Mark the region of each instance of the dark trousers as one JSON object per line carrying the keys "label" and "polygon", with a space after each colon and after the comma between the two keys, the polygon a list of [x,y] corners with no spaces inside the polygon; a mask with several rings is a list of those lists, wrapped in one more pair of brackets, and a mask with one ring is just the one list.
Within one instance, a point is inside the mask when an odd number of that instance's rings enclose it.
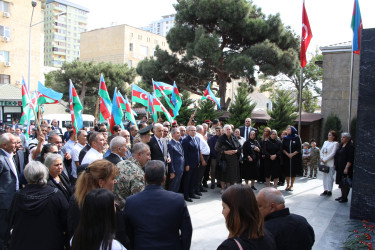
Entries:
{"label": "dark trousers", "polygon": [[194,195],[194,185],[196,178],[197,174],[197,170],[198,170],[197,166],[190,166],[190,167],[189,171],[184,171],[183,178],[183,187],[184,197],[187,198]]}
{"label": "dark trousers", "polygon": [[4,241],[6,233],[7,228],[8,228],[6,220],[7,210],[5,209],[0,209],[0,249],[3,249],[3,247],[5,243]]}
{"label": "dark trousers", "polygon": [[209,180],[210,175],[211,157],[209,157],[206,168],[203,179],[203,183],[206,183],[207,185],[207,181]]}
{"label": "dark trousers", "polygon": [[183,172],[179,173],[175,173],[175,177],[172,179],[170,179],[169,184],[169,189],[168,189],[169,191],[178,192],[180,188],[181,181],[183,174]]}
{"label": "dark trousers", "polygon": [[[202,182],[204,174],[205,174],[206,166],[202,166],[202,164],[200,164],[200,166],[198,168],[197,178],[196,179],[194,191],[196,192],[200,192],[200,191],[203,187]],[[203,155],[203,157],[206,163],[208,162],[209,155]]]}

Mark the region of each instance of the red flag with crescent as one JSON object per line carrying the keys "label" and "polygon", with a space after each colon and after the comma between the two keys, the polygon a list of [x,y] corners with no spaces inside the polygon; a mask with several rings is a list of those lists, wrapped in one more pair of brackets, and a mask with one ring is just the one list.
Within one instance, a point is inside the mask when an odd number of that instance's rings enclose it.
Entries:
{"label": "red flag with crescent", "polygon": [[312,34],[308,18],[307,13],[305,7],[305,1],[303,1],[303,5],[302,22],[302,26],[301,45],[301,50],[300,54],[301,66],[302,68],[306,66],[306,52],[309,45],[310,41],[312,37]]}

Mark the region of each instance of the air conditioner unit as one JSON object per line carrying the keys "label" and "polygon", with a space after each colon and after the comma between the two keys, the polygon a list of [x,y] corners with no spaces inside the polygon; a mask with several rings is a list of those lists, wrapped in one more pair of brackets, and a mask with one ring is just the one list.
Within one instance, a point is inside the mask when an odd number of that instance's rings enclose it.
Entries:
{"label": "air conditioner unit", "polygon": [[3,16],[9,18],[10,17],[10,13],[9,12],[5,12],[4,11]]}
{"label": "air conditioner unit", "polygon": [[10,67],[11,66],[11,62],[6,62],[4,63],[6,67]]}
{"label": "air conditioner unit", "polygon": [[2,39],[4,42],[9,42],[10,40],[10,38],[5,36],[3,36]]}

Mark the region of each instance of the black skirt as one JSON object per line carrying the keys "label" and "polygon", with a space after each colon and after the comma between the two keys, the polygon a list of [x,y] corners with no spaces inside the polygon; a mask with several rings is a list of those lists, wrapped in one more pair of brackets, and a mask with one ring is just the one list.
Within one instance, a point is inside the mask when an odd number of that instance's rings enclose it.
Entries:
{"label": "black skirt", "polygon": [[257,179],[259,175],[259,166],[258,161],[254,161],[252,162],[248,161],[244,161],[242,165],[241,172],[241,177],[242,179],[251,180]]}

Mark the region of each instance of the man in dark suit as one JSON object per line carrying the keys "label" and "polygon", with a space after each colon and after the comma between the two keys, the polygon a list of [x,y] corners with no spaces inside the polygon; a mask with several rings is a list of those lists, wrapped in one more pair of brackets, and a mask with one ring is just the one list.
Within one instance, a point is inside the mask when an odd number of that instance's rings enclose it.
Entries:
{"label": "man in dark suit", "polygon": [[190,216],[185,202],[181,194],[176,193],[164,190],[161,186],[166,179],[164,165],[162,161],[149,161],[145,167],[145,178],[147,185],[144,191],[128,197],[125,204],[124,218],[127,232],[130,240],[131,249],[144,249],[163,250],[167,249],[180,250],[190,249],[192,233],[192,226]]}
{"label": "man in dark suit", "polygon": [[179,128],[173,128],[171,131],[172,138],[170,142],[168,144],[168,151],[170,155],[171,161],[169,165],[169,171],[168,171],[170,179],[169,187],[169,191],[171,191],[178,192],[180,187],[182,177],[184,170],[184,152],[182,146],[180,142],[180,133]]}
{"label": "man in dark suit", "polygon": [[111,152],[107,157],[103,158],[111,162],[116,165],[118,163],[119,163],[126,154],[127,150],[126,140],[124,137],[120,136],[116,136],[111,140],[110,147]]}
{"label": "man in dark suit", "polygon": [[197,176],[197,170],[200,163],[200,151],[199,144],[200,144],[199,140],[196,136],[196,126],[189,126],[187,130],[189,135],[182,141],[182,145],[184,152],[185,163],[185,167],[183,177],[183,187],[184,197],[186,201],[192,202],[191,198],[198,199],[200,197],[194,194],[194,184],[196,180]]}
{"label": "man in dark suit", "polygon": [[148,144],[150,148],[151,156],[151,160],[159,160],[163,162],[164,162],[164,164],[171,162],[168,156],[168,151],[167,142],[163,139],[162,138],[163,129],[163,125],[158,123],[154,125],[154,135],[150,140]]}
{"label": "man in dark suit", "polygon": [[3,249],[4,244],[4,240],[6,232],[6,217],[7,211],[11,204],[13,197],[15,193],[19,188],[19,183],[18,176],[15,163],[14,162],[13,155],[16,145],[16,140],[15,136],[9,133],[4,134],[0,135],[0,190],[3,190],[0,193],[0,249]]}
{"label": "man in dark suit", "polygon": [[53,119],[51,123],[52,126],[51,127],[52,130],[57,130],[61,136],[63,134],[62,131],[62,130],[59,126],[58,121],[55,119]]}
{"label": "man in dark suit", "polygon": [[[16,145],[14,153],[13,151],[13,156],[15,163],[16,168],[18,176],[23,172],[25,165],[29,162],[26,160],[28,160],[25,156],[22,145],[21,139],[19,136],[15,135],[16,141]],[[28,162],[25,162],[26,161]],[[20,187],[21,189],[21,186]]]}
{"label": "man in dark suit", "polygon": [[240,136],[244,138],[246,142],[249,139],[250,133],[253,129],[256,133],[257,131],[258,130],[252,127],[251,126],[251,118],[246,118],[245,121],[245,126],[243,126],[239,128],[240,130]]}

